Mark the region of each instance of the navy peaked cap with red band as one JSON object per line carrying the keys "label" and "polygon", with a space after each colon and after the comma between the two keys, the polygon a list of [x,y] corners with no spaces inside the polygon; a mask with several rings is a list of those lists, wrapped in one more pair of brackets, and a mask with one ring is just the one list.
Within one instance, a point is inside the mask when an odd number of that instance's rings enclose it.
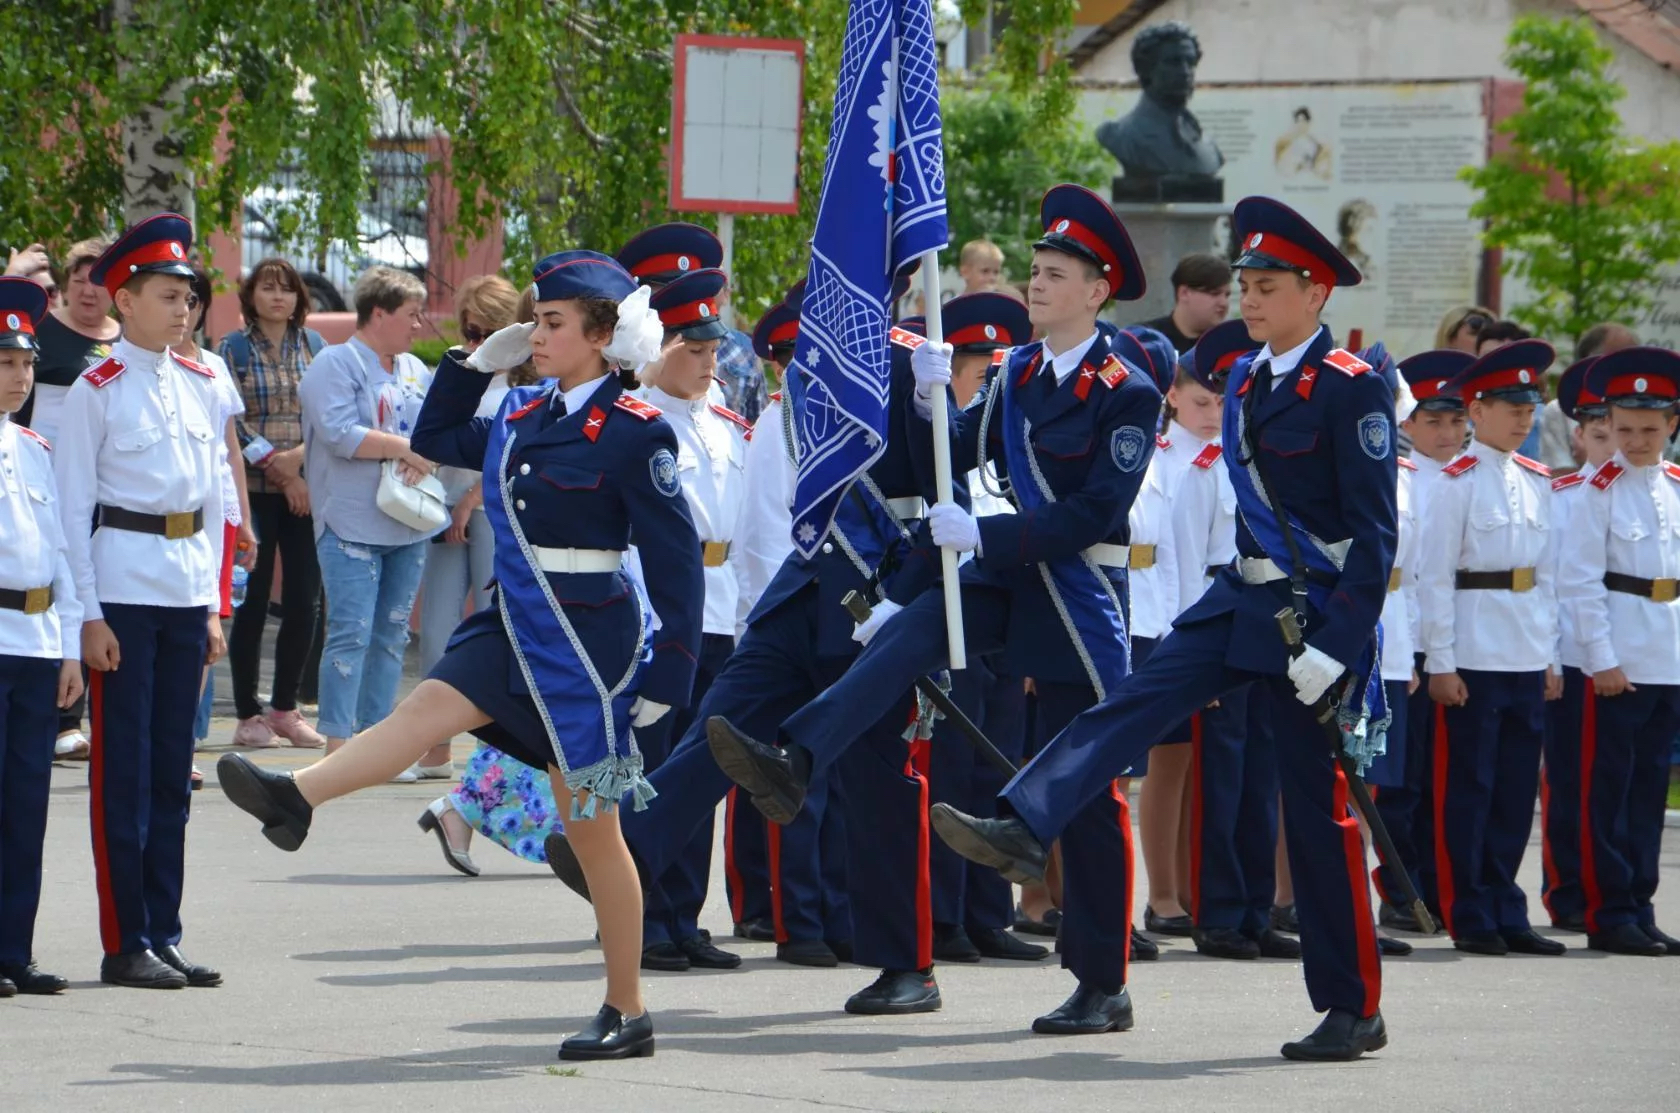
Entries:
{"label": "navy peaked cap with red band", "polygon": [[722,266],[723,248],[716,235],[706,228],[688,222],[669,222],[651,227],[631,238],[617,253],[616,258],[639,282],[654,286],[663,286],[692,271]]}
{"label": "navy peaked cap with red band", "polygon": [[39,346],[35,333],[36,326],[47,311],[47,294],[43,287],[31,279],[17,276],[0,277],[0,349],[38,350]]}
{"label": "navy peaked cap with red band", "polygon": [[1200,385],[1217,394],[1223,395],[1228,377],[1235,362],[1244,354],[1258,350],[1262,345],[1250,337],[1246,324],[1239,319],[1223,322],[1203,334],[1191,350],[1181,357],[1179,367]]}
{"label": "navy peaked cap with red band", "polygon": [[1141,264],[1126,230],[1107,202],[1090,190],[1076,185],[1067,184],[1053,187],[1044,196],[1041,203],[1042,236],[1033,246],[1037,249],[1048,249],[1086,260],[1101,268],[1110,286],[1110,298],[1129,302],[1141,298],[1147,289]]}
{"label": "navy peaked cap with red band", "polygon": [[1110,341],[1111,350],[1139,369],[1147,372],[1163,395],[1172,386],[1179,363],[1179,357],[1171,341],[1161,331],[1142,326],[1134,326],[1119,331]]}
{"label": "navy peaked cap with red band", "polygon": [[619,302],[635,290],[637,284],[628,271],[610,256],[587,250],[573,250],[552,254],[539,261],[533,269],[536,302],[600,298]]}
{"label": "navy peaked cap with red band", "polygon": [[801,279],[789,287],[782,300],[795,311],[796,315],[802,308],[802,302],[807,286],[807,279]]}
{"label": "navy peaked cap with red band", "polygon": [[1518,404],[1540,404],[1543,400],[1541,385],[1546,371],[1555,360],[1555,351],[1550,344],[1540,340],[1523,340],[1507,344],[1483,355],[1449,382],[1445,390],[1459,395],[1466,403],[1480,399],[1497,399]]}
{"label": "navy peaked cap with red band", "polygon": [[690,272],[654,292],[650,299],[650,305],[658,314],[665,330],[680,332],[685,339],[697,341],[719,339],[729,332],[720,317],[718,299],[727,284],[727,278],[723,271],[712,267]]}
{"label": "navy peaked cap with red band", "polygon": [[1577,421],[1587,417],[1603,417],[1607,412],[1607,405],[1601,395],[1586,389],[1586,377],[1589,370],[1601,357],[1594,356],[1576,361],[1559,376],[1556,391],[1560,411],[1567,417]]}
{"label": "navy peaked cap with red band", "polygon": [[[1032,328],[1025,305],[1007,295],[991,292],[980,292],[958,296],[945,303],[942,308],[943,340],[959,352],[988,352],[1004,347],[1012,347],[1027,343],[1031,336]],[[906,322],[900,321],[900,327],[909,327]]]}
{"label": "navy peaked cap with red band", "polygon": [[189,261],[189,251],[193,241],[192,224],[179,214],[165,212],[151,217],[133,226],[100,255],[89,270],[89,280],[103,287],[113,295],[132,278],[141,273],[167,274],[190,279],[194,273]]}
{"label": "navy peaked cap with red band", "polygon": [[1475,362],[1475,357],[1458,349],[1437,349],[1416,354],[1400,361],[1398,367],[1400,375],[1406,382],[1419,410],[1451,411],[1464,409],[1464,399],[1448,389],[1454,379]]}
{"label": "navy peaked cap with red band", "polygon": [[1239,201],[1232,212],[1233,231],[1241,253],[1232,265],[1234,269],[1287,270],[1328,286],[1357,286],[1362,281],[1359,271],[1332,243],[1301,215],[1282,203],[1267,197],[1253,196]]}
{"label": "navy peaked cap with red band", "polygon": [[771,307],[760,319],[754,330],[752,338],[754,351],[761,359],[775,359],[775,349],[792,346],[797,339],[799,331],[799,308],[784,301]]}
{"label": "navy peaked cap with red band", "polygon": [[1603,398],[1607,404],[1618,407],[1640,409],[1663,409],[1675,406],[1680,400],[1680,353],[1661,348],[1642,346],[1623,349],[1602,356],[1586,371],[1584,389]]}

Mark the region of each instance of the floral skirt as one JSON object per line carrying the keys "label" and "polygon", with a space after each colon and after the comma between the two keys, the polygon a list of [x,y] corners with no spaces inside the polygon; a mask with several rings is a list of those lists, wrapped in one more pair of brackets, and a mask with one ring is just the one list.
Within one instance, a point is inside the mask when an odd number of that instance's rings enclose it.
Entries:
{"label": "floral skirt", "polygon": [[457,787],[448,797],[451,806],[478,832],[518,856],[533,863],[547,863],[543,843],[548,832],[564,830],[546,769],[537,769],[482,741],[469,760]]}

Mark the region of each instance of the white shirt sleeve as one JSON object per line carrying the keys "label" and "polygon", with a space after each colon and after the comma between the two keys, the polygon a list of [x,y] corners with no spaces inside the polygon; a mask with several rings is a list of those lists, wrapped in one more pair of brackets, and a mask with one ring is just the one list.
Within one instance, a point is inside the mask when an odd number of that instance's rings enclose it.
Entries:
{"label": "white shirt sleeve", "polygon": [[60,523],[75,523],[64,531],[66,560],[85,621],[103,621],[92,550],[91,528],[98,496],[97,459],[104,436],[107,395],[79,378],[67,392],[59,423],[59,438],[52,455],[55,478],[58,490]]}
{"label": "white shirt sleeve", "polygon": [[1607,567],[1611,492],[1590,488],[1590,484],[1577,491],[1572,511],[1560,525],[1567,525],[1557,549],[1557,589],[1560,605],[1568,610],[1570,626],[1582,652],[1583,670],[1591,676],[1620,666],[1612,639],[1606,587],[1603,582]]}
{"label": "white shirt sleeve", "polygon": [[1471,474],[1455,477],[1443,475],[1430,486],[1428,513],[1421,518],[1418,569],[1419,646],[1426,656],[1426,669],[1432,675],[1457,672],[1455,641],[1456,609],[1456,580],[1473,482]]}

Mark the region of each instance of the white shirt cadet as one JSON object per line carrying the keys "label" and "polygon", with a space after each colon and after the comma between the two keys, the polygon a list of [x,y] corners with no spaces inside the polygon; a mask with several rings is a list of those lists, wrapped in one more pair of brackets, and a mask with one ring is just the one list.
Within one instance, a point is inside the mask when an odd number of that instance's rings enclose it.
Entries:
{"label": "white shirt cadet", "polygon": [[1580,528],[1580,518],[1583,499],[1581,488],[1595,469],[1589,468],[1557,479],[1553,481],[1552,512],[1553,525],[1560,540],[1552,549],[1555,582],[1558,586],[1559,604],[1559,624],[1557,656],[1561,666],[1582,669],[1585,663],[1584,654],[1576,632],[1571,610],[1565,603],[1561,564],[1566,541],[1574,530]]}
{"label": "white shirt cadet", "polygon": [[793,549],[791,537],[791,507],[796,481],[795,467],[786,450],[782,394],[776,393],[761,412],[745,452],[742,504],[733,544],[741,559],[740,603],[737,609],[737,631],[744,631],[746,617]]}
{"label": "white shirt cadet", "polygon": [[[102,604],[218,607],[224,504],[219,459],[225,456],[225,440],[216,424],[221,410],[213,373],[195,370],[172,354],[146,350],[122,338],[107,360],[84,373],[70,389],[60,421],[60,443],[53,454],[60,499],[60,521],[76,524],[66,531],[69,559],[86,621],[103,620]],[[99,505],[153,515],[202,512],[204,529],[180,539],[114,528],[100,528],[90,536],[86,528]]]}
{"label": "white shirt cadet", "polygon": [[1415,472],[1408,461],[1402,461],[1399,467],[1397,485],[1397,533],[1394,562],[1389,589],[1380,618],[1383,640],[1380,671],[1383,681],[1410,681],[1414,667],[1415,586],[1417,579],[1417,552],[1419,527],[1413,497]]}
{"label": "white shirt cadet", "polygon": [[1187,447],[1195,447],[1172,504],[1171,526],[1176,554],[1180,613],[1199,600],[1213,580],[1207,568],[1225,566],[1236,557],[1236,499],[1226,468],[1221,461],[1222,449],[1217,441],[1200,443],[1176,425],[1174,430],[1191,439]]}
{"label": "white shirt cadet", "polygon": [[[1680,578],[1680,464],[1632,467],[1620,452],[1579,487],[1578,510],[1562,543],[1559,593],[1582,649],[1584,671],[1595,674],[1619,666],[1633,684],[1680,685],[1680,601],[1674,598],[1675,581]],[[1666,583],[1656,585],[1666,602],[1609,589],[1604,581],[1607,573]]]}
{"label": "white shirt cadet", "polygon": [[53,601],[51,607],[34,613],[0,608],[0,656],[79,660],[82,609],[78,601],[58,511],[59,505],[50,451],[43,439],[13,422],[8,414],[0,414],[0,550],[7,558],[0,562],[0,589],[28,592],[51,586]]}
{"label": "white shirt cadet", "polygon": [[[1548,550],[1555,532],[1551,527],[1549,474],[1538,462],[1473,441],[1468,450],[1445,468],[1431,486],[1421,534],[1418,579],[1421,642],[1428,672],[1434,676],[1464,669],[1494,672],[1542,671],[1556,664],[1557,612],[1553,563]],[[1533,583],[1529,590],[1456,589],[1457,572],[1516,572]]]}
{"label": "white shirt cadet", "polygon": [[1132,637],[1157,638],[1165,637],[1180,609],[1177,559],[1171,524],[1168,474],[1171,466],[1164,461],[1164,454],[1170,450],[1170,440],[1158,437],[1157,450],[1152,455],[1141,487],[1129,511],[1128,520],[1131,549],[1131,570],[1128,577]]}

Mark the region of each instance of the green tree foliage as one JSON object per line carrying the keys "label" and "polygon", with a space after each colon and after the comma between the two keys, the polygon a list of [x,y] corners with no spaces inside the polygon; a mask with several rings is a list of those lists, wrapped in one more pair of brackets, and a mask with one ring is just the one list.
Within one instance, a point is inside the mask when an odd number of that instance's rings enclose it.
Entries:
{"label": "green tree foliage", "polygon": [[1524,279],[1533,292],[1533,300],[1513,308],[1510,314],[1542,335],[1571,339],[1595,323],[1607,320],[1633,321],[1650,305],[1664,269],[1680,260],[1680,143],[1646,144],[1624,135],[1616,108],[1626,91],[1605,72],[1614,57],[1589,20],[1525,16],[1514,22],[1504,60],[1526,83],[1522,108],[1498,126],[1511,145],[1481,168],[1466,168],[1461,176],[1482,194],[1470,211],[1486,222],[1485,243],[1506,250],[1506,269]]}

